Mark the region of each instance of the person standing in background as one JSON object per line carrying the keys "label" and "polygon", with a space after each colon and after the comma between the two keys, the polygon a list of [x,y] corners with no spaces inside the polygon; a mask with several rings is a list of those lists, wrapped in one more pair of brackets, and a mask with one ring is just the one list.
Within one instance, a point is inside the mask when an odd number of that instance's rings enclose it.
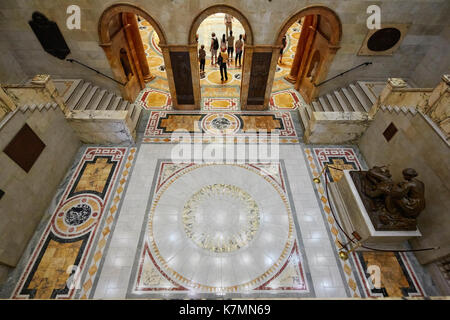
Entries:
{"label": "person standing in background", "polygon": [[225,14],[224,21],[226,28],[226,32],[227,36],[229,34],[228,32],[229,30],[232,31],[232,23],[233,17],[231,15],[227,14]]}
{"label": "person standing in background", "polygon": [[221,40],[220,47],[220,51],[222,51],[222,52],[227,50],[227,45],[226,36],[224,33],[223,36]]}
{"label": "person standing in background", "polygon": [[204,49],[204,45],[201,45],[201,49],[200,47],[199,52],[200,70],[200,74],[204,75],[205,71],[204,72],[205,67],[206,51]]}
{"label": "person standing in background", "polygon": [[226,60],[228,57],[226,52],[222,52],[222,50],[219,54],[218,61],[220,67],[221,81],[223,82],[225,76],[225,81],[228,81],[227,70],[227,64]]}
{"label": "person standing in background", "polygon": [[216,36],[215,33],[212,33],[211,43],[210,47],[211,55],[211,65],[213,65],[217,64],[217,51],[219,48],[219,44]]}
{"label": "person standing in background", "polygon": [[236,51],[235,60],[235,66],[237,66],[237,62],[239,58],[239,67],[241,67],[241,62],[242,50],[244,42],[243,43],[242,36],[243,38],[242,34],[241,34],[235,44]]}
{"label": "person standing in background", "polygon": [[282,58],[284,50],[285,49],[287,44],[286,36],[287,35],[283,36],[282,41],[282,48],[280,50],[280,54],[279,63],[282,64]]}
{"label": "person standing in background", "polygon": [[228,46],[227,52],[230,60],[231,62],[233,61],[234,45],[234,37],[232,31],[230,31],[230,34],[227,40]]}

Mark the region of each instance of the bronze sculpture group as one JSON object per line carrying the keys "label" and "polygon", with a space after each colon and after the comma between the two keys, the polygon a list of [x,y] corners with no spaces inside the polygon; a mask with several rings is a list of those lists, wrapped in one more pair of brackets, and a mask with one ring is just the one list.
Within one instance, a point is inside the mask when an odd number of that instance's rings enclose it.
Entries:
{"label": "bronze sculpture group", "polygon": [[402,171],[404,181],[397,183],[394,182],[388,168],[384,166],[376,166],[367,171],[352,171],[350,174],[372,222],[376,230],[416,230],[417,226],[417,218],[425,207],[424,188],[423,182],[417,179],[418,174],[413,168],[407,168]]}

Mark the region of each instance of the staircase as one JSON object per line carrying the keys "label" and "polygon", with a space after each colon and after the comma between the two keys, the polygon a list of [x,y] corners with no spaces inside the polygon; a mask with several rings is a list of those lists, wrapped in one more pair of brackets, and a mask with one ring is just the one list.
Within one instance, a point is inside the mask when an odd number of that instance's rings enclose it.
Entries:
{"label": "staircase", "polygon": [[92,110],[128,111],[133,122],[133,123],[137,122],[142,111],[142,108],[133,103],[128,102],[121,97],[112,92],[94,85],[81,79],[53,79],[55,86],[69,109],[73,111]]}
{"label": "staircase", "polygon": [[386,82],[380,81],[357,81],[344,88],[338,89],[330,93],[325,94],[314,100],[309,105],[305,105],[305,108],[300,108],[301,120],[306,132],[309,128],[309,123],[313,112],[358,112],[367,113],[376,101],[378,96],[386,84]]}
{"label": "staircase", "polygon": [[[142,107],[126,100],[112,92],[101,88],[81,79],[53,79],[55,86],[67,107],[71,112],[69,117],[75,118],[79,124],[81,120],[92,119],[97,119],[100,127],[100,123],[103,125],[108,118],[112,124],[111,129],[106,131],[113,131],[114,122],[125,111],[127,112],[125,121],[127,127],[134,139],[135,135],[135,131],[139,121],[142,111]],[[96,143],[95,137],[91,142],[86,137],[83,142]],[[125,138],[113,140],[110,143],[116,143]],[[87,137],[88,131],[83,129],[84,136]],[[116,130],[119,135],[123,133]]]}

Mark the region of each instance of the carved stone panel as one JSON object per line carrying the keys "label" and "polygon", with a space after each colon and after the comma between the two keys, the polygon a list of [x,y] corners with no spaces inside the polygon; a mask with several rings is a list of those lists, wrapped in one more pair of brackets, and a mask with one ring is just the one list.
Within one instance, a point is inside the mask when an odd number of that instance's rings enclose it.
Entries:
{"label": "carved stone panel", "polygon": [[249,89],[247,101],[247,105],[263,105],[270,67],[272,56],[272,52],[253,52],[252,62],[249,85]]}
{"label": "carved stone panel", "polygon": [[187,105],[194,104],[194,95],[192,79],[189,52],[170,52],[170,56],[175,86],[177,102],[180,105]]}

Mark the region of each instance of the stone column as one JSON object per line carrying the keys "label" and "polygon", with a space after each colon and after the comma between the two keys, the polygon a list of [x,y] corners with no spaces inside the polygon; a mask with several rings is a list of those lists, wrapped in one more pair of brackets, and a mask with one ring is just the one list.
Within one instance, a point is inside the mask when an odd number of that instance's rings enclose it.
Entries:
{"label": "stone column", "polygon": [[136,53],[139,60],[139,64],[141,68],[142,74],[145,82],[149,82],[155,78],[155,76],[151,74],[149,67],[142,40],[140,34],[137,19],[135,14],[129,13],[127,16],[127,21],[130,25],[130,35],[134,44],[136,49]]}
{"label": "stone column", "polygon": [[407,85],[405,81],[403,79],[399,78],[389,78],[387,83],[385,87],[382,91],[377,99],[377,100],[371,108],[368,114],[369,115],[369,119],[373,119],[379,108],[383,105],[384,101],[388,98],[392,91],[395,91],[396,89],[405,88]]}
{"label": "stone column", "polygon": [[198,46],[196,42],[195,44],[193,44],[189,45],[189,54],[191,66],[192,74],[192,79],[194,98],[195,103],[194,105],[194,109],[196,110],[200,110],[201,108],[201,95],[200,76],[200,72],[198,54]]}
{"label": "stone column", "polygon": [[62,98],[59,94],[53,82],[50,77],[50,75],[36,75],[31,81],[31,83],[36,85],[43,86],[48,93],[51,97],[58,105],[65,115],[69,112],[69,111]]}
{"label": "stone column", "polygon": [[247,110],[247,103],[249,88],[250,77],[253,52],[254,47],[251,45],[244,44],[244,49],[242,57],[241,81],[240,102],[241,106],[241,110]]}
{"label": "stone column", "polygon": [[292,83],[296,83],[300,69],[300,67],[303,57],[306,57],[305,52],[307,41],[311,32],[310,26],[313,26],[314,18],[313,14],[308,16],[306,16],[302,25],[301,33],[298,42],[296,50],[295,55],[289,75],[285,76],[286,80]]}

